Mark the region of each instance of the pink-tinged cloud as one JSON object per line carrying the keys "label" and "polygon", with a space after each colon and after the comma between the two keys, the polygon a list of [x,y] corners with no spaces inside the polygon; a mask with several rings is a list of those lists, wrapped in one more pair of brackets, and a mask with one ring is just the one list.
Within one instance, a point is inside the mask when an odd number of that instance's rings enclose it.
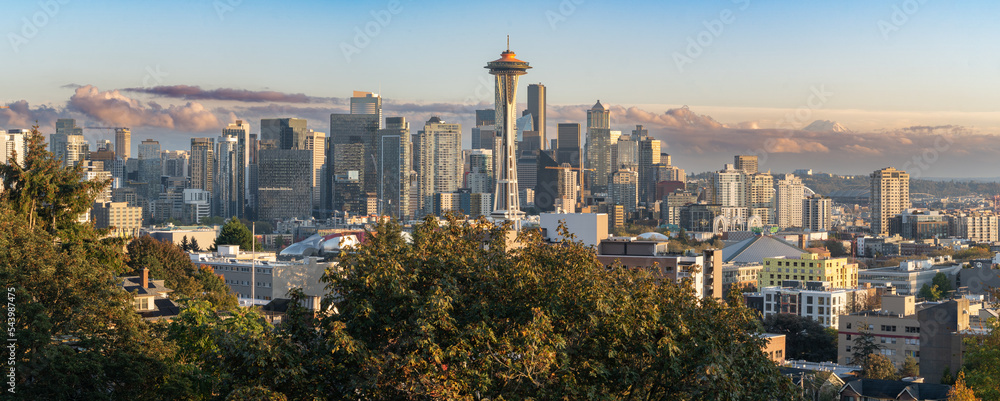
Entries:
{"label": "pink-tinged cloud", "polygon": [[345,103],[343,99],[310,97],[302,93],[287,93],[275,91],[255,91],[242,89],[226,88],[207,90],[198,86],[182,85],[173,85],[171,86],[159,86],[147,88],[130,88],[122,89],[123,91],[148,94],[156,96],[189,100],[209,100],[251,102],[311,103],[316,102],[331,102],[341,104]]}
{"label": "pink-tinged cloud", "polygon": [[216,115],[206,109],[198,102],[189,102],[182,106],[172,105],[165,108],[154,102],[144,103],[121,94],[118,90],[100,91],[96,86],[86,85],[77,89],[69,101],[68,108],[81,113],[104,124],[132,127],[159,127],[188,132],[201,132],[219,129],[221,125]]}
{"label": "pink-tinged cloud", "polygon": [[857,154],[867,155],[874,156],[878,156],[882,155],[882,152],[876,149],[871,148],[855,144],[851,144],[843,147],[842,150],[852,153]]}
{"label": "pink-tinged cloud", "polygon": [[20,128],[25,129],[30,127],[37,123],[42,128],[55,127],[55,121],[60,117],[58,109],[43,105],[32,108],[26,100],[21,100],[5,105],[10,108],[0,109],[0,129],[5,129]]}

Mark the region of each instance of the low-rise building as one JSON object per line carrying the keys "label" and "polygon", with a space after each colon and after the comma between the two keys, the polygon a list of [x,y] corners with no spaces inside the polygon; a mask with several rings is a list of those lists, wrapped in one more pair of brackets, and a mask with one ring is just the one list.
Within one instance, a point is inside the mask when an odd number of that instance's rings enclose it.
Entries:
{"label": "low-rise building", "polygon": [[178,305],[168,298],[168,294],[174,290],[164,286],[164,280],[154,280],[149,277],[149,272],[148,268],[143,268],[138,276],[131,276],[121,277],[122,287],[125,291],[133,294],[133,304],[137,312],[146,320],[168,320],[178,315],[180,311]]}
{"label": "low-rise building", "polygon": [[619,263],[625,268],[639,268],[649,270],[663,279],[680,283],[688,279],[698,297],[708,297],[723,298],[721,272],[722,261],[721,250],[706,250],[703,255],[673,253],[668,250],[669,242],[661,239],[642,240],[629,237],[619,237],[601,241],[598,247],[597,259],[602,263],[609,266]]}
{"label": "low-rise building", "polygon": [[953,262],[950,256],[942,256],[923,260],[910,260],[901,262],[899,266],[894,266],[862,270],[858,274],[858,282],[862,284],[869,284],[873,286],[890,286],[895,288],[896,293],[913,295],[917,294],[924,284],[931,284],[934,276],[939,273],[943,273],[952,279],[961,268],[961,265]]}
{"label": "low-rise building", "polygon": [[803,253],[799,258],[775,257],[765,258],[763,262],[764,266],[760,273],[759,282],[761,287],[781,285],[781,283],[788,280],[801,281],[812,281],[829,282],[831,288],[856,288],[858,284],[858,264],[848,262],[847,258],[824,258],[814,253]]}
{"label": "low-rise building", "polygon": [[834,289],[826,286],[821,282],[786,282],[787,286],[777,287],[765,287],[757,292],[743,294],[749,308],[756,309],[765,317],[776,314],[791,314],[809,318],[818,322],[826,327],[836,327],[839,323],[839,316],[848,313],[852,305],[864,304],[863,299],[870,295],[869,289]]}
{"label": "low-rise building", "polygon": [[223,280],[240,299],[241,304],[265,304],[270,300],[286,297],[289,291],[296,288],[301,288],[310,301],[309,306],[318,307],[320,298],[326,294],[325,284],[319,281],[327,269],[336,266],[336,262],[321,262],[319,257],[307,257],[301,260],[287,261],[278,261],[274,253],[252,252],[241,252],[238,245],[220,245],[218,251],[213,253],[192,253],[191,258],[194,263],[210,267],[218,275],[222,276]]}
{"label": "low-rise building", "polygon": [[783,364],[785,360],[786,342],[786,336],[783,334],[777,334],[765,333],[761,335],[767,340],[767,343],[763,349],[763,352],[774,362],[779,365]]}
{"label": "low-rise building", "polygon": [[608,222],[609,218],[607,213],[541,213],[539,216],[539,225],[542,230],[544,237],[551,241],[560,241],[562,237],[559,231],[559,224],[565,224],[568,232],[576,236],[576,240],[588,246],[596,246],[603,240],[609,237]]}
{"label": "low-rise building", "polygon": [[111,234],[118,236],[137,236],[142,226],[142,221],[143,208],[130,206],[125,202],[104,202],[102,203],[95,203],[91,212],[91,216],[94,222],[96,228],[111,228]]}

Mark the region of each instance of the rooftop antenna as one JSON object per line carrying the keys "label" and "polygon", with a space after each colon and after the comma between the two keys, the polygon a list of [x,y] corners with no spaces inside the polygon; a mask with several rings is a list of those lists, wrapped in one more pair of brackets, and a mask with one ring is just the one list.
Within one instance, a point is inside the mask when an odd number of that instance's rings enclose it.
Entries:
{"label": "rooftop antenna", "polygon": [[509,33],[507,36],[507,50],[509,53]]}

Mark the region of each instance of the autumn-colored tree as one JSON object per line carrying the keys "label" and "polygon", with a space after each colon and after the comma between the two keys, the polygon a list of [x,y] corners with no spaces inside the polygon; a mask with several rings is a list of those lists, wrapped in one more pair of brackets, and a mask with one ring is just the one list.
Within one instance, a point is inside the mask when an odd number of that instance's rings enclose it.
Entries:
{"label": "autumn-colored tree", "polygon": [[1000,321],[991,318],[987,325],[990,330],[988,334],[976,336],[971,336],[966,339],[966,352],[964,356],[964,378],[968,386],[983,400],[994,401],[1000,400]]}
{"label": "autumn-colored tree", "polygon": [[960,371],[955,384],[948,393],[948,401],[978,401],[980,400],[972,389],[966,386],[964,372]]}

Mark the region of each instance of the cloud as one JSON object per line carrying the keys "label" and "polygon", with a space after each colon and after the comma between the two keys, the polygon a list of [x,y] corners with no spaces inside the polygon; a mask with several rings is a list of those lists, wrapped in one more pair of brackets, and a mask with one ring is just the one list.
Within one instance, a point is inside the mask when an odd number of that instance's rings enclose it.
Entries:
{"label": "cloud", "polygon": [[133,127],[157,127],[173,129],[188,132],[203,132],[222,128],[217,116],[203,107],[199,102],[189,102],[182,106],[172,105],[165,108],[154,102],[144,103],[121,94],[118,90],[100,91],[96,86],[86,85],[76,89],[68,104],[68,108],[105,124]]}
{"label": "cloud", "polygon": [[121,89],[124,91],[149,94],[161,97],[176,98],[187,100],[209,100],[251,102],[313,103],[313,102],[344,104],[345,100],[338,98],[329,98],[311,97],[301,93],[287,93],[275,91],[254,91],[242,89],[224,88],[205,90],[198,86],[182,85],[174,85],[170,86],[159,86],[148,88],[131,88]]}
{"label": "cloud", "polygon": [[855,144],[851,144],[843,147],[842,149],[847,152],[856,153],[867,155],[876,156],[882,155],[881,151],[871,148]]}
{"label": "cloud", "polygon": [[60,111],[52,107],[43,105],[32,108],[26,100],[20,100],[7,105],[10,109],[0,109],[0,129],[13,128],[28,128],[32,126],[37,122],[41,127],[55,127],[55,121],[60,117]]}

